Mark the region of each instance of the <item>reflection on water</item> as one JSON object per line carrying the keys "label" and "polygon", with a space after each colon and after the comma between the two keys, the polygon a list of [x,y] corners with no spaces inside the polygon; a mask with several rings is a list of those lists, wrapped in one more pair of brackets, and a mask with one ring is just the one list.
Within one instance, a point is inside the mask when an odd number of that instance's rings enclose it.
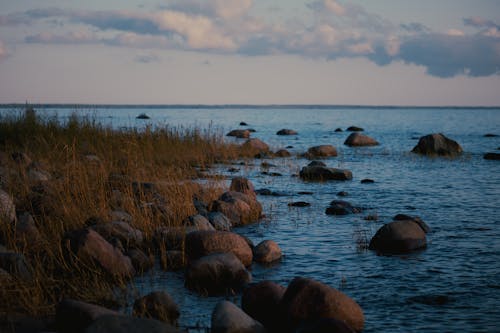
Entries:
{"label": "reflection on water", "polygon": [[[366,321],[366,332],[392,332],[497,331],[500,320],[500,164],[496,161],[484,161],[481,155],[500,146],[500,138],[484,138],[485,133],[500,133],[500,110],[486,109],[345,109],[339,108],[305,109],[152,109],[102,108],[93,111],[99,121],[116,126],[143,126],[148,122],[158,126],[212,126],[226,131],[238,127],[239,121],[245,121],[258,132],[252,134],[268,143],[275,149],[293,146],[289,150],[294,154],[303,153],[310,145],[331,144],[338,148],[339,156],[326,161],[327,165],[351,169],[355,178],[348,182],[308,183],[294,176],[308,161],[296,157],[266,161],[275,165],[265,171],[282,173],[282,178],[261,174],[260,161],[230,174],[226,165],[214,171],[230,176],[241,175],[249,177],[258,189],[263,187],[289,196],[259,196],[268,219],[263,222],[235,230],[257,243],[265,239],[275,240],[286,255],[279,265],[264,267],[254,263],[252,271],[254,281],[271,280],[286,285],[296,276],[312,277],[340,289],[358,302],[364,310]],[[427,250],[403,256],[380,256],[359,246],[365,236],[370,238],[377,229],[398,213],[420,216],[432,229]],[[209,327],[211,311],[220,298],[199,297],[183,287],[183,274],[157,271],[153,276],[147,275],[136,279],[137,289],[141,294],[158,289],[168,290],[182,310],[180,322],[183,326]],[[435,132],[442,132],[462,145],[465,155],[455,160],[422,158],[409,153],[419,136]],[[352,125],[361,126],[382,145],[369,148],[348,148],[342,144],[349,133],[333,131],[338,127],[345,128]],[[345,199],[356,205],[369,208],[367,213],[344,216],[327,216],[324,210],[340,190],[350,193]],[[276,136],[276,131],[288,127],[299,132],[298,136]],[[302,208],[288,207],[288,202],[308,201],[312,206]],[[134,119],[142,111],[152,118],[145,122]],[[68,116],[72,109],[44,111]],[[364,221],[366,214],[377,214],[377,221]],[[366,178],[375,179],[374,184],[361,184],[360,180]],[[313,192],[306,196],[299,192]]]}

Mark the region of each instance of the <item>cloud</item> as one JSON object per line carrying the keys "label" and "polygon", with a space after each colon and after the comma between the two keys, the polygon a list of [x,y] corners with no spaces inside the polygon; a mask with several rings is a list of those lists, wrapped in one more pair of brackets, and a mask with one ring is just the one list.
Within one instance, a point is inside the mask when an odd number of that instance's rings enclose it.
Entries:
{"label": "cloud", "polygon": [[77,32],[71,32],[63,34],[56,34],[47,32],[43,32],[35,35],[30,35],[25,37],[25,42],[30,43],[58,44],[83,44],[94,43],[98,41],[98,39],[95,34],[87,33],[89,32],[79,31]]}

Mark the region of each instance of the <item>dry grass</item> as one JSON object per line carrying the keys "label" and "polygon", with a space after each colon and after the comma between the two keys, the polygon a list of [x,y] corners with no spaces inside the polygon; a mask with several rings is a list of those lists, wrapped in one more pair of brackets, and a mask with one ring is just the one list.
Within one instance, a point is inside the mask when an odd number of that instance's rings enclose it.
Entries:
{"label": "dry grass", "polygon": [[[32,269],[34,278],[28,282],[18,279],[2,283],[0,290],[0,313],[20,312],[32,315],[43,315],[53,313],[55,304],[63,297],[70,297],[107,305],[117,302],[116,287],[124,287],[126,282],[109,278],[98,267],[85,265],[66,251],[63,243],[64,235],[70,231],[84,228],[90,217],[108,220],[110,211],[119,209],[127,212],[133,216],[133,226],[143,231],[147,239],[152,237],[156,227],[167,225],[178,225],[188,216],[195,213],[192,197],[196,196],[207,202],[216,198],[222,190],[215,185],[199,185],[196,181],[200,170],[209,167],[214,163],[224,162],[244,157],[238,146],[224,143],[223,134],[210,128],[203,130],[196,128],[170,128],[138,130],[134,129],[116,131],[98,124],[93,119],[72,117],[63,125],[56,119],[40,119],[34,114],[20,113],[0,116],[0,187],[14,198],[17,212],[31,212],[40,235],[36,242],[22,242],[16,235],[15,225],[2,217],[0,221],[0,242],[10,249],[24,254]],[[50,181],[34,181],[29,170],[41,170],[50,173]],[[147,191],[138,191],[131,183],[154,183],[154,195]],[[146,203],[160,199],[165,210],[160,212],[148,208]],[[25,153],[33,162],[22,160],[16,161],[11,157],[17,153]]]}

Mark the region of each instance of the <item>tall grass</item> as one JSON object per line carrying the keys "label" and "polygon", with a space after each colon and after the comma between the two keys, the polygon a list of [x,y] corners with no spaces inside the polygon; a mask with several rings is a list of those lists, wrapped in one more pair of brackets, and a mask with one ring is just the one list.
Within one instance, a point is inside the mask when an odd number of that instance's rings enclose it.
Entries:
{"label": "tall grass", "polygon": [[[133,216],[133,226],[143,231],[147,239],[151,239],[155,230],[160,226],[179,225],[188,216],[196,212],[193,203],[194,196],[208,202],[220,194],[221,189],[216,186],[202,186],[195,182],[200,170],[217,163],[245,157],[237,145],[224,143],[222,132],[213,129],[185,128],[156,128],[115,130],[99,124],[92,118],[71,117],[63,124],[57,118],[40,119],[34,112],[0,115],[0,182],[2,189],[13,197],[18,212],[28,212],[32,214],[40,235],[35,242],[20,241],[14,224],[2,217],[0,221],[0,242],[13,251],[24,254],[31,267],[34,278],[28,281],[17,279],[4,282],[0,290],[0,313],[21,312],[33,315],[51,314],[54,310],[54,306],[62,297],[71,297],[102,304],[110,304],[116,301],[115,287],[124,287],[125,281],[109,278],[97,267],[83,263],[66,251],[63,240],[67,232],[85,227],[89,219],[109,220],[109,212],[117,209],[125,211]],[[138,192],[134,184],[154,183],[155,192],[162,198],[165,211],[160,215],[145,204],[152,199],[146,191]],[[30,172],[33,168],[51,174],[48,181],[34,180]],[[14,159],[20,152],[29,158]]]}

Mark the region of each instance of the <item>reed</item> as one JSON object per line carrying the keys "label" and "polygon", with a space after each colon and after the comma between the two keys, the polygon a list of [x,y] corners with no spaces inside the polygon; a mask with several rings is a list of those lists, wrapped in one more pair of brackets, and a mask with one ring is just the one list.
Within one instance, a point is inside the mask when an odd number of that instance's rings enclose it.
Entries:
{"label": "reed", "polygon": [[[116,304],[120,297],[116,291],[124,288],[127,282],[110,277],[97,267],[83,263],[68,254],[63,241],[66,233],[85,227],[89,219],[110,220],[110,211],[120,209],[132,215],[134,227],[143,231],[148,240],[159,226],[179,226],[185,218],[195,212],[193,196],[209,203],[223,191],[218,182],[197,183],[201,171],[215,164],[249,157],[237,145],[224,142],[222,132],[211,127],[206,129],[172,127],[116,130],[99,124],[93,118],[73,116],[63,123],[57,117],[41,119],[33,112],[14,112],[0,116],[0,187],[13,197],[18,214],[28,212],[32,215],[39,234],[36,241],[21,239],[16,230],[16,224],[0,216],[0,240],[8,249],[24,254],[34,278],[27,280],[15,278],[3,282],[0,291],[0,316],[13,312],[31,315],[45,315],[53,313],[55,304],[65,296],[106,305]],[[163,202],[167,214],[157,214],[142,204],[151,199],[146,192],[137,192],[133,184],[152,183]]]}

